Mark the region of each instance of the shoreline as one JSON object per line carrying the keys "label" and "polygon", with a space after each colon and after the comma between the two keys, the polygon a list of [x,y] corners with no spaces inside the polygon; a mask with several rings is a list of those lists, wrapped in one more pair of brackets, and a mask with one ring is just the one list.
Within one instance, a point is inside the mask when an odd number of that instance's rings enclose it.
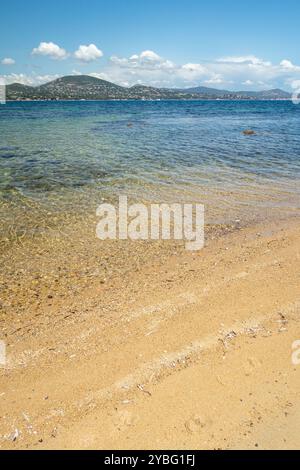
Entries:
{"label": "shoreline", "polygon": [[[299,218],[287,221],[263,223],[241,228],[211,240],[201,252],[190,253],[173,248],[165,257],[149,258],[139,268],[110,277],[103,283],[97,276],[79,288],[77,295],[52,299],[16,316],[13,327],[1,317],[8,344],[9,368],[0,370],[1,392],[1,414],[4,418],[0,441],[1,448],[110,448],[114,449],[161,448],[244,448],[272,448],[267,431],[271,423],[286,419],[285,444],[279,435],[280,445],[289,448],[300,444],[292,433],[299,403],[297,396],[300,380],[300,369],[291,364],[291,343],[300,338],[299,315],[299,251],[300,229]],[[10,440],[16,428],[19,434],[15,441]]]}
{"label": "shoreline", "polygon": [[138,99],[98,99],[100,100],[92,99],[93,100],[85,99],[56,99],[52,100],[48,99],[42,100],[43,99],[37,100],[30,99],[18,100],[5,100],[10,103],[15,102],[58,102],[56,103],[63,102],[123,102],[182,102],[180,101],[187,102],[194,102],[205,101],[203,102],[211,101],[242,102],[259,102],[263,101],[263,102],[286,101],[292,101],[292,98],[265,99],[231,99],[219,98],[215,99],[207,98],[208,99],[202,98],[197,99]]}

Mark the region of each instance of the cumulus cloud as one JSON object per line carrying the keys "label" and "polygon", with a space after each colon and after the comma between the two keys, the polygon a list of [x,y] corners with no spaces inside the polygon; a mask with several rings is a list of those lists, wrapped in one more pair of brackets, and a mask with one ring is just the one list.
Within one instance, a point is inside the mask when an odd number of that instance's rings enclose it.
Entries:
{"label": "cumulus cloud", "polygon": [[280,62],[280,66],[286,69],[292,70],[293,68],[294,70],[294,66],[291,61],[287,60],[283,60]]}
{"label": "cumulus cloud", "polygon": [[183,82],[182,85],[187,87],[197,85],[199,81],[203,80],[210,77],[210,73],[206,67],[200,64],[194,63],[188,63],[183,65],[176,68],[176,79]]}
{"label": "cumulus cloud", "polygon": [[94,72],[87,74],[90,76],[104,80],[109,81],[109,76],[104,72]]}
{"label": "cumulus cloud", "polygon": [[205,81],[206,84],[211,85],[216,85],[225,84],[226,81],[224,79],[222,75],[218,74],[214,74],[212,77],[206,80]]}
{"label": "cumulus cloud", "polygon": [[26,85],[32,85],[33,83],[32,79],[30,77],[25,74],[16,74],[12,73],[14,74],[5,75],[1,75],[0,77],[3,81],[4,79],[5,84],[8,85],[12,83],[18,83]]}
{"label": "cumulus cloud", "polygon": [[247,55],[245,56],[234,56],[224,57],[217,60],[217,62],[222,63],[243,64],[271,66],[271,62],[265,61],[253,55]]}
{"label": "cumulus cloud", "polygon": [[38,47],[33,49],[32,51],[32,55],[37,55],[48,56],[53,59],[57,60],[61,60],[67,58],[68,54],[65,49],[64,49],[60,47],[56,44],[52,42],[41,42]]}
{"label": "cumulus cloud", "polygon": [[297,66],[293,64],[290,60],[284,59],[286,60],[282,60],[280,63],[281,68],[289,72],[300,72],[300,66]]}
{"label": "cumulus cloud", "polygon": [[288,84],[288,80],[298,72],[299,67],[286,60],[274,66],[270,61],[251,55],[222,57],[210,62],[200,63],[194,63],[188,62],[182,65],[177,64],[172,61],[161,56],[156,51],[146,50],[127,57],[112,56],[107,64],[102,70],[94,72],[94,76],[126,86],[138,84],[161,87],[188,87],[200,85],[205,85],[222,88],[235,89],[246,87],[260,89],[280,86],[284,87]]}
{"label": "cumulus cloud", "polygon": [[[126,57],[112,56],[107,63],[102,65],[100,69],[89,70],[87,74],[124,86],[129,86],[140,84],[151,86],[172,88],[176,87],[185,88],[203,85],[232,90],[245,89],[292,88],[294,82],[300,79],[300,66],[293,63],[290,59],[284,58],[276,64],[254,55],[244,55],[234,56],[230,55],[201,63],[189,62],[178,64],[160,55],[155,51],[149,49]],[[73,55],[82,63],[89,63],[101,57],[103,53],[93,44],[85,46],[81,45]],[[41,43],[34,53],[51,56],[53,58],[65,58],[68,53],[52,43]],[[29,76],[20,75],[19,80],[23,83],[33,84],[40,83],[44,76],[33,75]],[[76,70],[72,74],[82,74]],[[13,81],[17,81],[15,76]]]}
{"label": "cumulus cloud", "polygon": [[171,60],[166,60],[154,52],[155,51],[147,50],[139,54],[135,54],[128,58],[120,58],[116,56],[112,56],[110,59],[111,63],[120,67],[139,70],[139,69],[148,70],[172,70],[175,68],[175,64]]}
{"label": "cumulus cloud", "polygon": [[200,64],[189,63],[182,65],[182,69],[187,71],[189,72],[196,73],[200,73],[202,74],[206,72],[207,70],[205,67]]}
{"label": "cumulus cloud", "polygon": [[134,54],[128,57],[124,57],[112,56],[107,67],[104,70],[107,80],[111,80],[121,85],[130,86],[137,84],[142,84],[159,87],[164,86],[168,87],[173,85],[176,79],[178,66],[171,61],[162,57],[152,50],[147,50]]}
{"label": "cumulus cloud", "polygon": [[[153,51],[149,50],[145,50],[147,51],[143,51],[140,55],[140,59],[143,59],[153,61],[160,61],[162,60],[160,56]],[[135,57],[139,57],[137,56],[135,55]]]}
{"label": "cumulus cloud", "polygon": [[0,75],[0,78],[4,80],[5,84],[8,85],[14,83],[20,83],[24,85],[33,86],[35,86],[52,81],[60,77],[61,76],[57,74],[53,75],[42,75],[34,74],[30,75],[22,74],[18,74],[12,73],[14,74]]}
{"label": "cumulus cloud", "polygon": [[103,56],[103,52],[99,49],[97,47],[94,43],[89,45],[80,45],[78,49],[74,54],[75,58],[83,62],[90,62],[94,61]]}
{"label": "cumulus cloud", "polygon": [[172,61],[161,56],[157,53],[151,50],[145,50],[140,53],[131,55],[129,58],[125,57],[111,56],[109,64],[105,71],[106,79],[110,79],[120,84],[128,83],[128,85],[143,84],[160,87],[166,87],[187,86],[196,85],[201,78],[209,78],[211,75],[205,66],[200,64],[190,63],[182,65],[177,65]]}
{"label": "cumulus cloud", "polygon": [[15,64],[15,60],[12,58],[4,58],[3,60],[2,58],[1,64],[4,65],[13,65]]}
{"label": "cumulus cloud", "polygon": [[157,53],[151,50],[147,50],[138,54],[134,54],[129,57],[124,57],[112,56],[110,60],[110,65],[105,69],[106,78],[114,81],[118,83],[123,83],[127,80],[130,84],[143,83],[154,86],[187,87],[202,84],[224,87],[226,85],[232,88],[236,86],[255,86],[259,88],[267,84],[272,85],[272,80],[284,75],[287,64],[282,64],[274,67],[271,62],[252,55],[223,57],[210,62],[200,63],[188,63],[181,65],[177,65],[172,61],[162,57]]}
{"label": "cumulus cloud", "polygon": [[212,70],[223,75],[229,80],[236,83],[236,86],[242,85],[242,86],[258,88],[270,88],[281,87],[285,88],[289,84],[290,80],[300,74],[300,67],[293,64],[290,60],[284,59],[278,64],[274,64],[267,60],[262,59],[253,55],[247,55],[243,56],[234,56],[222,57],[209,65],[210,70]]}

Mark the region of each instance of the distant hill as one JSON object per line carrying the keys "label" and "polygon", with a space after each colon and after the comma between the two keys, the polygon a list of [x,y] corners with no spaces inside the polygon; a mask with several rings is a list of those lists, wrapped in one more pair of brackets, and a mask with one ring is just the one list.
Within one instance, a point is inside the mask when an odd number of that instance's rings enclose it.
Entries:
{"label": "distant hill", "polygon": [[270,89],[272,90],[262,91],[257,93],[257,96],[264,99],[276,99],[280,98],[283,99],[287,99],[291,98],[291,94],[280,89]]}
{"label": "distant hill", "polygon": [[48,83],[38,86],[33,87],[16,83],[6,86],[7,100],[152,100],[173,99],[177,100],[182,99],[186,100],[197,99],[231,99],[273,100],[290,98],[291,94],[279,89],[255,92],[256,91],[239,91],[235,92],[226,90],[221,90],[202,86],[185,89],[178,89],[158,88],[141,85],[136,85],[129,88],[120,86],[110,82],[94,77],[83,75],[76,75],[62,77]]}
{"label": "distant hill", "polygon": [[13,84],[7,86],[6,89],[7,99],[13,99],[11,100],[17,99],[21,99],[32,98],[34,90],[34,88],[32,87],[17,83],[13,83]]}
{"label": "distant hill", "polygon": [[211,96],[215,96],[217,97],[226,95],[230,94],[230,92],[226,90],[221,90],[213,88],[201,86],[197,87],[182,89],[180,91],[185,94],[198,94]]}
{"label": "distant hill", "polygon": [[51,98],[70,99],[107,99],[122,98],[124,88],[115,84],[94,77],[81,75],[83,76],[67,76],[56,79],[56,80],[38,87],[38,91],[41,95],[45,95]]}
{"label": "distant hill", "polygon": [[263,91],[236,91],[236,92],[200,86],[199,87],[189,88],[181,90],[183,93],[190,94],[198,94],[211,96],[218,97],[238,97],[243,99],[245,98],[268,99],[287,99],[291,97],[291,94],[280,89],[275,89]]}

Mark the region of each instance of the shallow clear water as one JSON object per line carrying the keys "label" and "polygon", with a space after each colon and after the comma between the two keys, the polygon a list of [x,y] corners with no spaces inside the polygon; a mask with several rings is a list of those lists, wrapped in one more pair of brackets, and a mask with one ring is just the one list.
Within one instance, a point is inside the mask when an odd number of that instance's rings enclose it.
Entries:
{"label": "shallow clear water", "polygon": [[[49,208],[55,212],[93,211],[102,198],[114,199],[120,194],[127,194],[136,200],[185,202],[183,201],[204,202],[211,221],[224,221],[242,217],[246,219],[278,213],[283,214],[296,211],[299,207],[300,145],[300,107],[288,101],[275,102],[227,101],[203,101],[117,102],[22,102],[8,103],[0,108],[0,200],[4,220],[16,210],[34,206],[33,217]],[[253,129],[257,135],[245,136],[242,132],[246,129]]]}

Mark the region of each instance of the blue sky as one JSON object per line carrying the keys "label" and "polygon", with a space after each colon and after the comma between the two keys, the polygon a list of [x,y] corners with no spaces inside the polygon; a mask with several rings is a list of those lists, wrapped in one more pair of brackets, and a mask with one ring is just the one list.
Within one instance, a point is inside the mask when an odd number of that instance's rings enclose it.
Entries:
{"label": "blue sky", "polygon": [[108,1],[100,0],[53,0],[49,3],[33,0],[12,0],[1,4],[0,54],[0,74],[8,83],[16,81],[35,85],[66,74],[89,74],[125,85],[143,83],[158,86],[193,86],[198,84],[220,88],[237,89],[257,89],[279,87],[289,89],[300,85],[300,2],[292,0],[281,1],[271,0],[246,2],[236,1],[167,0],[112,0]]}

